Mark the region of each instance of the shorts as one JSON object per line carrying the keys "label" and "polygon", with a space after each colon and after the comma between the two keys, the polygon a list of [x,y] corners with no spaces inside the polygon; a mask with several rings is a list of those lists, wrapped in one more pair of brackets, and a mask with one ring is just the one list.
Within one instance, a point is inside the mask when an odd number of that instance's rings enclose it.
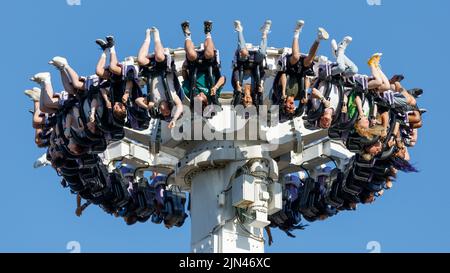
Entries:
{"label": "shorts", "polygon": [[400,108],[405,110],[408,109],[409,105],[407,101],[407,99],[403,94],[399,93],[394,93],[394,107],[396,108]]}
{"label": "shorts", "polygon": [[249,85],[251,85],[253,87],[254,84],[252,79],[251,75],[247,75],[249,74],[245,75],[244,74],[242,82],[242,86]]}
{"label": "shorts", "polygon": [[61,91],[60,96],[60,98],[58,102],[60,107],[62,107],[66,101],[67,101],[69,96],[68,92],[64,91]]}

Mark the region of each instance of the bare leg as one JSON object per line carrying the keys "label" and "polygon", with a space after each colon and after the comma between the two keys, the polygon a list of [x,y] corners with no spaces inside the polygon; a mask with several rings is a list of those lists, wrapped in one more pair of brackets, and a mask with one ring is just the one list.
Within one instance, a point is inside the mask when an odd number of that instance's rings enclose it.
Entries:
{"label": "bare leg", "polygon": [[378,89],[381,89],[383,91],[387,91],[391,89],[391,85],[389,80],[385,74],[384,73],[379,66],[377,66],[378,72],[379,70],[379,75],[381,76],[382,82],[382,86]]}
{"label": "bare leg", "polygon": [[368,85],[368,89],[370,90],[377,89],[381,87],[383,83],[382,78],[380,74],[378,69],[375,64],[371,64],[370,67],[372,74],[372,75],[374,78],[374,79],[369,81]]}
{"label": "bare leg", "polygon": [[106,49],[102,54],[97,64],[96,69],[96,75],[100,77],[100,78],[104,78],[105,74],[106,58],[107,60]]}
{"label": "bare leg", "polygon": [[110,70],[113,74],[117,75],[121,75],[122,73],[122,68],[117,64],[119,63],[118,60],[115,48],[115,46],[114,46],[110,48],[110,59],[111,57],[110,66]]}
{"label": "bare leg", "polygon": [[[311,48],[310,49],[308,56],[305,58],[304,62],[304,66],[308,67],[311,66],[318,51],[320,45],[320,41],[316,40],[313,44]],[[292,62],[291,63],[292,65]]]}
{"label": "bare leg", "polygon": [[139,65],[143,66],[148,65],[150,61],[149,60],[147,56],[148,56],[150,47],[151,39],[151,29],[147,29],[146,32],[146,37],[139,51],[138,56],[138,61]]}
{"label": "bare leg", "polygon": [[60,70],[61,79],[64,89],[64,90],[70,94],[74,95],[76,92],[74,86],[73,86],[71,81],[66,70],[62,69],[64,70]]}
{"label": "bare leg", "polygon": [[185,46],[184,46],[186,54],[186,57],[188,61],[193,61],[197,59],[197,54],[193,43],[191,37],[190,25],[188,21],[184,21],[181,25],[183,33],[185,37]]}
{"label": "bare leg", "polygon": [[80,82],[80,76],[76,73],[77,72],[70,67],[71,66],[66,66],[65,69],[69,75],[70,79],[70,81],[75,89],[78,90],[84,90],[84,84],[81,80]]}
{"label": "bare leg", "polygon": [[290,64],[293,65],[294,65],[300,60],[301,52],[300,53],[299,39],[295,37],[293,38],[292,47],[292,54],[290,58]]}
{"label": "bare leg", "polygon": [[318,34],[317,38],[310,49],[308,56],[305,58],[304,62],[304,66],[309,67],[313,64],[314,59],[317,54],[320,43],[323,40],[327,40],[329,39],[329,35],[325,29],[321,28],[318,29]]}
{"label": "bare leg", "polygon": [[212,38],[210,33],[207,33],[206,36],[205,43],[204,41],[205,49],[205,58],[208,59],[213,59],[215,55],[215,46]]}
{"label": "bare leg", "polygon": [[34,111],[33,116],[32,125],[34,129],[38,129],[38,128],[45,123],[45,121],[43,117],[41,117],[42,112],[40,110],[40,102],[38,101],[34,101]]}
{"label": "bare leg", "polygon": [[152,28],[153,36],[154,34],[155,48],[155,58],[157,62],[161,62],[165,61],[164,47],[163,46],[160,37],[159,30],[155,28]]}
{"label": "bare leg", "polygon": [[40,136],[40,135],[43,131],[42,129],[38,128],[36,128],[35,133],[35,143],[39,148],[42,144],[42,140]]}
{"label": "bare leg", "polygon": [[51,83],[51,79],[49,78],[47,79],[41,83],[42,90],[40,98],[40,109],[45,112],[48,113],[55,113],[57,109],[58,110],[59,107],[58,103],[58,99],[54,97],[54,91]]}
{"label": "bare leg", "polygon": [[189,61],[193,61],[197,59],[197,52],[195,51],[195,47],[191,39],[186,38],[185,42],[185,46],[186,56]]}
{"label": "bare leg", "polygon": [[421,117],[420,112],[416,111],[412,112],[414,113],[408,115],[408,122],[411,123],[417,123],[421,122]]}

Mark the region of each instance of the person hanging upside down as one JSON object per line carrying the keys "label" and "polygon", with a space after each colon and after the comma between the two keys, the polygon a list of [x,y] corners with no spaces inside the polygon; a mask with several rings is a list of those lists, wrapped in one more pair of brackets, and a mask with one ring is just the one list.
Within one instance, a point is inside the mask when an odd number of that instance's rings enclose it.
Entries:
{"label": "person hanging upside down", "polygon": [[258,106],[263,104],[264,79],[265,72],[263,63],[267,53],[267,37],[271,27],[272,22],[270,20],[266,20],[264,24],[261,28],[262,36],[260,45],[257,51],[250,52],[247,48],[244,36],[242,23],[238,20],[234,21],[234,29],[238,34],[238,47],[236,51],[235,63],[235,67],[233,71],[232,83],[235,90],[235,105],[242,103],[246,108],[252,105],[256,105]]}
{"label": "person hanging upside down", "polygon": [[[160,37],[159,30],[155,27],[146,30],[146,37],[138,55],[138,64],[142,67],[146,68],[147,74],[148,89],[146,98],[142,97],[136,99],[137,106],[150,111],[157,109],[164,119],[170,119],[168,127],[173,128],[183,112],[183,105],[180,98],[177,94],[177,90],[179,87],[178,79],[172,65],[170,53],[163,46]],[[149,56],[149,50],[151,38],[151,34],[153,34],[155,46],[154,53]],[[171,107],[175,107],[176,110],[172,117]]]}
{"label": "person hanging upside down", "polygon": [[331,42],[332,48],[332,53],[336,60],[336,64],[332,65],[331,73],[333,76],[336,75],[341,74],[345,77],[349,77],[353,76],[358,73],[358,67],[347,57],[345,53],[348,46],[353,40],[353,37],[347,36],[338,44],[334,38]]}
{"label": "person hanging upside down", "polygon": [[310,82],[308,76],[314,76],[313,67],[315,58],[317,54],[321,41],[329,39],[329,33],[323,28],[318,28],[317,38],[310,49],[307,56],[302,55],[300,49],[299,38],[305,23],[303,20],[297,20],[294,30],[294,34],[291,47],[292,53],[285,56],[281,61],[283,69],[282,74],[280,75],[278,84],[281,91],[278,96],[285,113],[292,116],[296,110],[295,101],[300,101],[300,103],[305,104],[308,98],[307,97],[306,90],[310,88]]}
{"label": "person hanging upside down", "polygon": [[183,70],[182,72],[184,80],[182,85],[185,95],[191,99],[191,106],[195,104],[194,102],[200,103],[203,109],[209,104],[219,105],[218,99],[221,91],[226,79],[221,73],[215,46],[211,35],[212,27],[212,21],[204,21],[204,32],[206,36],[204,44],[204,52],[201,53],[197,52],[191,38],[190,25],[188,21],[184,21],[181,25],[185,38],[186,61],[183,65]]}

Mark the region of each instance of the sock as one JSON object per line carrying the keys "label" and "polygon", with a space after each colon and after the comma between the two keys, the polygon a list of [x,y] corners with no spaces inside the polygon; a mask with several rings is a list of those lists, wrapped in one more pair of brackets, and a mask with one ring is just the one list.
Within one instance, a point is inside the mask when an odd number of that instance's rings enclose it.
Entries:
{"label": "sock", "polygon": [[190,35],[185,35],[185,40],[191,40],[191,35],[189,34]]}
{"label": "sock", "polygon": [[301,30],[296,30],[294,33],[294,39],[299,39],[300,34],[301,32]]}
{"label": "sock", "polygon": [[206,34],[206,39],[212,39],[212,37],[210,33]]}
{"label": "sock", "polygon": [[112,54],[116,54],[115,47],[116,46],[114,46],[110,48],[110,53]]}
{"label": "sock", "polygon": [[106,52],[106,50],[102,52],[104,53],[101,54],[101,58],[106,58],[107,57]]}

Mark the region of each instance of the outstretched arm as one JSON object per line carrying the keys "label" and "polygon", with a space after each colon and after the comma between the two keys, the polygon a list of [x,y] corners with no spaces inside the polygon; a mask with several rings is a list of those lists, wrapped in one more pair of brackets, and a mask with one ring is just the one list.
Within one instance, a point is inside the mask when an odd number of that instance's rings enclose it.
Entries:
{"label": "outstretched arm", "polygon": [[361,100],[360,96],[356,96],[355,102],[356,104],[359,115],[360,116],[365,116],[365,114],[363,110],[362,100]]}
{"label": "outstretched arm", "polygon": [[184,110],[183,105],[178,95],[174,94],[173,95],[173,101],[175,105],[176,109],[176,112],[175,112],[171,121],[168,126],[169,129],[171,129],[175,127],[176,122],[180,117]]}
{"label": "outstretched arm", "polygon": [[101,91],[101,95],[105,102],[107,108],[110,109],[112,108],[112,104],[110,100],[109,101],[108,93],[107,89],[103,88],[101,88],[100,91]]}

